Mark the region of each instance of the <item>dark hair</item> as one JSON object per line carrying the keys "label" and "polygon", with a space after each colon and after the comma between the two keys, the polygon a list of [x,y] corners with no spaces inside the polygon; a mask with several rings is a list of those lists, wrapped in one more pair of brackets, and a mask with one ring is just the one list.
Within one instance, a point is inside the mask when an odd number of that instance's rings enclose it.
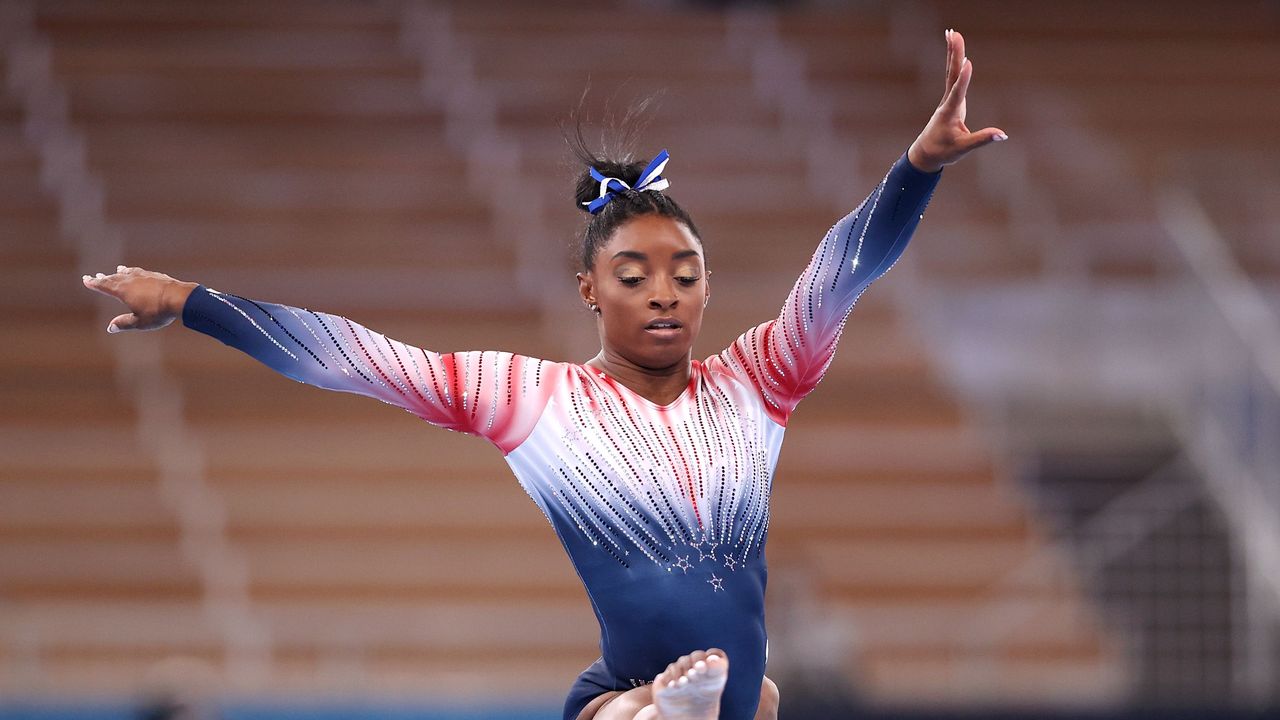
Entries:
{"label": "dark hair", "polygon": [[586,95],[585,91],[577,109],[571,116],[572,129],[562,125],[562,133],[575,158],[589,168],[581,173],[576,183],[574,195],[575,207],[591,216],[579,235],[579,252],[584,270],[591,270],[596,254],[607,242],[617,228],[636,217],[652,214],[670,218],[683,223],[701,244],[702,238],[689,214],[662,191],[646,190],[641,191],[627,190],[619,193],[592,216],[586,205],[599,197],[600,183],[591,177],[589,169],[593,168],[604,176],[617,178],[631,186],[637,183],[649,160],[634,160],[629,148],[638,132],[647,124],[646,112],[656,97],[650,96],[630,105],[618,126],[607,129],[619,137],[616,149],[605,148],[599,153],[590,149],[583,135],[583,105]]}

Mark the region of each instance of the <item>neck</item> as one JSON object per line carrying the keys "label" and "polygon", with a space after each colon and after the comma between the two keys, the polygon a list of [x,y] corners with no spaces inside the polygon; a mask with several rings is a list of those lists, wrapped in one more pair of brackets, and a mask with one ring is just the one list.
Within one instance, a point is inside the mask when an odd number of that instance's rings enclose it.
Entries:
{"label": "neck", "polygon": [[642,366],[602,349],[598,355],[585,363],[585,365],[601,370],[637,394],[659,405],[666,405],[676,400],[686,389],[692,372],[691,367],[692,350],[679,361],[667,367],[653,368]]}

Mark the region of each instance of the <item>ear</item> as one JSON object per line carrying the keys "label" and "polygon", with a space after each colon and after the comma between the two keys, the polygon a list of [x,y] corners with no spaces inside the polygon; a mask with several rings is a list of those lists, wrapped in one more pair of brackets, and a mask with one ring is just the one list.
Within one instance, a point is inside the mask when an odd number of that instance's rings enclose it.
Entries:
{"label": "ear", "polygon": [[710,295],[710,283],[711,271],[707,270],[705,274],[704,285],[704,308],[709,303]]}
{"label": "ear", "polygon": [[591,272],[578,272],[575,276],[579,284],[579,294],[585,305],[590,305],[597,304],[597,300],[595,296],[594,281]]}

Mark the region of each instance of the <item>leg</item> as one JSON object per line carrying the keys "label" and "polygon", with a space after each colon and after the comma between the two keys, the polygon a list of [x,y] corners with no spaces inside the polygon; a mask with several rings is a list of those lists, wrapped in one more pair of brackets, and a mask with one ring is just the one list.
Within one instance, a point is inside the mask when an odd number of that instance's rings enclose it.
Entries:
{"label": "leg", "polygon": [[641,711],[648,707],[652,707],[651,688],[647,685],[630,690],[606,693],[596,698],[584,708],[578,716],[578,720],[637,720]]}
{"label": "leg", "polygon": [[762,681],[760,703],[757,712],[755,716],[755,720],[777,720],[780,694],[776,685],[769,677],[764,677]]}
{"label": "leg", "polygon": [[719,712],[719,699],[727,681],[728,661],[725,652],[712,649],[705,651],[698,651],[682,657],[657,676],[652,686],[642,687],[623,692],[606,693],[596,698],[582,710],[577,720],[715,720]]}

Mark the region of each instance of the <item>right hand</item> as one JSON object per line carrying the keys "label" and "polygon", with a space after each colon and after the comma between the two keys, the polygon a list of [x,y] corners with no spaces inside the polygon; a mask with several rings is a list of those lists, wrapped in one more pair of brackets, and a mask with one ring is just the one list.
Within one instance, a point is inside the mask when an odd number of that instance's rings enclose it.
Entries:
{"label": "right hand", "polygon": [[137,330],[154,330],[162,328],[173,322],[180,314],[187,298],[197,284],[179,281],[166,274],[120,265],[115,273],[108,275],[98,273],[94,276],[84,275],[81,280],[86,287],[119,300],[129,308],[130,312],[113,318],[106,329],[108,333]]}
{"label": "right hand", "polygon": [[946,84],[942,100],[926,126],[908,150],[908,158],[912,165],[923,172],[934,173],[955,162],[968,153],[989,143],[1007,141],[1008,137],[1000,128],[990,127],[972,133],[966,125],[967,105],[966,96],[973,70],[972,63],[966,58],[964,37],[957,31],[947,31]]}

